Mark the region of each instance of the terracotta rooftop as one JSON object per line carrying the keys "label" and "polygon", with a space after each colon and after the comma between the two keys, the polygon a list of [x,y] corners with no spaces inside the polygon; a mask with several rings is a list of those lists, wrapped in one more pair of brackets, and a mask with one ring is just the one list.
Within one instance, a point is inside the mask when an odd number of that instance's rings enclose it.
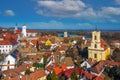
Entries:
{"label": "terracotta rooftop", "polygon": [[[37,31],[35,30],[26,30],[27,33],[37,33]],[[22,30],[16,30],[15,33],[20,34],[21,34]]]}
{"label": "terracotta rooftop", "polygon": [[111,65],[112,66],[120,66],[120,62],[115,62],[107,60],[103,60],[97,63],[93,66],[92,65],[91,71],[92,71],[98,74],[103,71],[101,70],[104,70],[105,66]]}
{"label": "terracotta rooftop", "polygon": [[[31,75],[26,75],[22,76],[21,80],[27,80],[25,79],[30,80],[36,80],[47,75],[45,74],[44,70],[39,70],[37,71],[36,71],[30,74]],[[18,80],[19,78],[19,76],[17,76],[11,79],[12,80]]]}
{"label": "terracotta rooftop", "polygon": [[11,44],[13,43],[8,40],[2,40],[1,42],[0,40],[0,45],[13,45]]}
{"label": "terracotta rooftop", "polygon": [[17,41],[18,36],[14,34],[14,35],[7,32],[6,33],[2,33],[3,40],[0,40],[0,45],[12,45],[16,43]]}
{"label": "terracotta rooftop", "polygon": [[26,30],[27,33],[37,33],[37,31],[35,30]]}
{"label": "terracotta rooftop", "polygon": [[26,70],[26,69],[30,68],[30,65],[26,64],[27,65],[23,65],[19,67],[14,69],[10,69],[3,72],[3,74],[5,74],[6,75],[5,80],[10,80],[8,79],[9,77],[13,78],[19,75],[21,71],[22,72]]}
{"label": "terracotta rooftop", "polygon": [[50,71],[50,72],[54,70],[56,74],[58,74],[66,70],[67,70],[67,69],[66,65],[62,65],[55,64],[51,65],[50,65],[46,67],[46,70]]}
{"label": "terracotta rooftop", "polygon": [[108,47],[105,45],[105,41],[103,40],[101,40],[101,47],[104,48],[105,51]]}
{"label": "terracotta rooftop", "polygon": [[71,57],[65,57],[65,59],[61,61],[61,64],[65,64],[67,66],[74,66],[74,65],[73,61]]}

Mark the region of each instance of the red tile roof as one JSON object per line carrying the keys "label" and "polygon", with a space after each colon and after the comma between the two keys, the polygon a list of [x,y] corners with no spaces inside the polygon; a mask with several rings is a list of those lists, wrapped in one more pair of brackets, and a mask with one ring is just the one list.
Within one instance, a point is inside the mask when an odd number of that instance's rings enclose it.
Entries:
{"label": "red tile roof", "polygon": [[36,45],[38,40],[31,40],[31,43],[35,45]]}
{"label": "red tile roof", "polygon": [[63,65],[53,64],[53,66],[50,65],[46,67],[46,70],[50,71],[50,72],[54,70],[56,74],[58,74],[66,70],[67,70],[67,69],[66,65]]}
{"label": "red tile roof", "polygon": [[[94,75],[86,72],[82,69],[80,68],[72,68],[70,69],[69,69],[65,71],[64,71],[64,75],[68,78],[70,78],[72,73],[73,73],[74,70],[77,71],[75,72],[81,76],[84,74],[88,79],[92,78],[92,79],[96,77],[98,77]],[[58,76],[61,76],[63,73],[59,73],[61,74],[58,74]]]}
{"label": "red tile roof", "polygon": [[107,48],[106,44],[105,46],[105,41],[103,40],[101,40],[101,47],[104,48],[105,51]]}
{"label": "red tile roof", "polygon": [[[27,80],[25,79],[30,80],[36,80],[40,78],[47,76],[46,75],[44,70],[40,70],[36,71],[30,74],[31,75],[26,75],[22,76],[22,79],[20,80]],[[12,80],[18,80],[18,77],[20,76],[17,76],[11,79]]]}
{"label": "red tile roof", "polygon": [[20,30],[16,30],[15,33],[20,34],[21,34],[22,31]]}
{"label": "red tile roof", "polygon": [[[19,73],[24,71],[29,68],[30,68],[30,65],[26,64],[24,65],[23,65],[19,67],[14,69],[10,69],[3,72],[6,76],[5,79],[6,80],[8,80],[8,77],[14,78],[10,80],[17,80],[18,80],[18,77]],[[16,79],[16,78],[17,78],[17,79]]]}
{"label": "red tile roof", "polygon": [[46,41],[48,39],[45,37],[39,37],[39,40],[37,41]]}
{"label": "red tile roof", "polygon": [[66,65],[63,65],[59,66],[61,65],[56,65],[54,68],[55,73],[58,74],[66,70],[67,70],[67,69]]}
{"label": "red tile roof", "polygon": [[22,42],[27,43],[27,40],[24,39],[20,40],[21,44]]}
{"label": "red tile roof", "polygon": [[[35,30],[26,30],[27,33],[37,33],[37,31]],[[20,34],[21,34],[22,30],[16,30],[15,33]]]}
{"label": "red tile roof", "polygon": [[1,42],[0,40],[0,45],[13,45],[11,44],[13,43],[8,40],[2,40]]}
{"label": "red tile roof", "polygon": [[14,34],[14,35],[6,32],[6,33],[1,34],[3,35],[3,40],[0,40],[0,45],[12,45],[16,43],[18,38],[18,35]]}
{"label": "red tile roof", "polygon": [[119,66],[120,66],[120,62],[115,62],[107,60],[103,60],[101,61],[95,65],[91,68],[92,71],[98,74],[104,70],[105,66],[106,65]]}
{"label": "red tile roof", "polygon": [[35,30],[26,30],[27,33],[37,33],[37,31]]}

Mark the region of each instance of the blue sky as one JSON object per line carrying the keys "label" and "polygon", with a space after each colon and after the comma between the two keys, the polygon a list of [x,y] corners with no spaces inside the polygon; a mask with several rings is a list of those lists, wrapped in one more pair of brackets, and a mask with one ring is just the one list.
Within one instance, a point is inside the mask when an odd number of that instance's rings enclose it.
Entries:
{"label": "blue sky", "polygon": [[113,30],[120,30],[120,0],[0,0],[0,26],[5,27],[14,27],[16,23],[17,23],[19,27],[22,27],[23,24],[26,24],[27,28],[32,29],[89,29],[93,29],[97,27],[98,29]]}

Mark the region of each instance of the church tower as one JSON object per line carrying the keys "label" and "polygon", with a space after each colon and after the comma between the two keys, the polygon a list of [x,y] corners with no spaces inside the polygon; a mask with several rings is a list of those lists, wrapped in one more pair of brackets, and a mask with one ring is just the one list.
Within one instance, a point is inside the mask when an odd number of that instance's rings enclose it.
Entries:
{"label": "church tower", "polygon": [[18,29],[18,25],[16,24],[14,31],[15,34]]}
{"label": "church tower", "polygon": [[97,61],[104,60],[106,60],[110,54],[110,48],[108,48],[107,44],[106,46],[104,40],[101,39],[100,34],[102,32],[95,30],[92,32],[92,38],[91,45],[92,46],[88,47],[88,58],[91,58]]}
{"label": "church tower", "polygon": [[22,33],[23,37],[26,37],[26,33],[27,35],[26,30],[26,26],[24,24],[22,27]]}

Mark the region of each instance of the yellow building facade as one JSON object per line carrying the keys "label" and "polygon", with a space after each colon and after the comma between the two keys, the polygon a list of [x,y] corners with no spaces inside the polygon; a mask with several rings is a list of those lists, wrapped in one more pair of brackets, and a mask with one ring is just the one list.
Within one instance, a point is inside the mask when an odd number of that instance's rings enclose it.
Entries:
{"label": "yellow building facade", "polygon": [[103,41],[105,40],[101,40],[100,33],[101,32],[96,30],[92,32],[92,35],[91,46],[88,47],[88,58],[92,58],[94,60],[98,61],[103,60],[107,60],[108,58],[109,55],[110,57],[110,49],[108,45]]}
{"label": "yellow building facade", "polygon": [[51,44],[52,44],[50,40],[48,39],[45,44],[45,46],[51,46]]}

